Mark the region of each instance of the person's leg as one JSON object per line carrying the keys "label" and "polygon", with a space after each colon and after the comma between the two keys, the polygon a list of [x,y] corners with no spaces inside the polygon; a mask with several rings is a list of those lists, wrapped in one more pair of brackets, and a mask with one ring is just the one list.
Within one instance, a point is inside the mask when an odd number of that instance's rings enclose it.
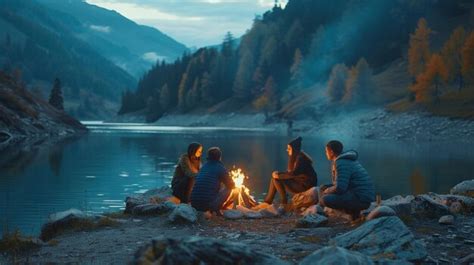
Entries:
{"label": "person's leg", "polygon": [[328,207],[334,209],[341,210],[351,215],[355,219],[360,215],[360,211],[369,207],[370,203],[361,202],[352,192],[348,192],[343,194],[328,194],[322,196],[320,202],[321,206]]}
{"label": "person's leg", "polygon": [[285,188],[283,184],[283,180],[279,180],[274,178],[271,178],[267,195],[264,201],[265,202],[271,205],[273,201],[275,196],[276,192],[278,192],[280,196],[280,202],[286,204],[287,200]]}
{"label": "person's leg", "polygon": [[187,182],[184,180],[182,180],[178,182],[172,187],[172,194],[179,199],[181,203],[187,203],[188,201],[186,193],[187,191]]}

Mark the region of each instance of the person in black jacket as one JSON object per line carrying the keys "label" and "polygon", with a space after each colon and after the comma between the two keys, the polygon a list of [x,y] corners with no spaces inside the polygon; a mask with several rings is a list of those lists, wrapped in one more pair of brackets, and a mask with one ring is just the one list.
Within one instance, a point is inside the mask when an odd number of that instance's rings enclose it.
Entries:
{"label": "person in black jacket", "polygon": [[268,204],[272,203],[277,191],[280,196],[280,202],[283,206],[287,206],[287,190],[293,194],[303,192],[313,187],[317,186],[317,174],[312,165],[312,159],[306,153],[301,150],[302,137],[298,137],[290,142],[287,146],[287,151],[289,158],[287,171],[281,172],[273,171],[269,186],[269,189],[264,202]]}
{"label": "person in black jacket", "polygon": [[191,192],[193,188],[196,176],[200,169],[201,163],[201,158],[203,146],[198,143],[192,143],[188,146],[187,153],[181,155],[175,169],[172,181],[172,192],[174,196],[180,199],[181,203],[188,203],[190,198]]}
{"label": "person in black jacket", "polygon": [[196,177],[194,187],[191,194],[191,204],[197,211],[210,211],[219,213],[221,209],[225,208],[224,204],[230,196],[235,185],[227,170],[221,161],[222,153],[218,147],[213,147],[208,150],[207,157],[207,161],[203,166]]}

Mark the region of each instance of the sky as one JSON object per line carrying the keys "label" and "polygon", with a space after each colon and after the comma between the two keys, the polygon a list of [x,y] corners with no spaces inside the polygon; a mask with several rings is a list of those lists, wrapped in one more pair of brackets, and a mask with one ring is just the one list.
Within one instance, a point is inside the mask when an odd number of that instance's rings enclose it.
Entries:
{"label": "sky", "polygon": [[[218,44],[222,42],[225,34],[229,31],[236,37],[243,35],[251,26],[255,15],[260,15],[272,8],[274,4],[274,0],[86,0],[88,3],[116,11],[139,24],[155,27],[166,34],[189,47],[199,47]],[[283,8],[286,4],[287,0],[278,0]]]}

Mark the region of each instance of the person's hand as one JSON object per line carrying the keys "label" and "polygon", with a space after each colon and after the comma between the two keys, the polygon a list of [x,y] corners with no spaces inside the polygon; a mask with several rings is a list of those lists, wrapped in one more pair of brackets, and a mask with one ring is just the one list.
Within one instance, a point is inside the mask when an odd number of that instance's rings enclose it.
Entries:
{"label": "person's hand", "polygon": [[277,179],[278,179],[278,172],[277,171],[273,171],[272,174],[272,178]]}

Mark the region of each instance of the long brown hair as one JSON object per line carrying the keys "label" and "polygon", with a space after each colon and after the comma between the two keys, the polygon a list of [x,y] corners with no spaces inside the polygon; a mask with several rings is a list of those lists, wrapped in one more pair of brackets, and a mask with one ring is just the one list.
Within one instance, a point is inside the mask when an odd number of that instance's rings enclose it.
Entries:
{"label": "long brown hair", "polygon": [[200,169],[201,160],[202,154],[201,157],[196,157],[196,155],[195,155],[198,149],[202,147],[202,144],[195,142],[192,143],[188,145],[187,154],[191,163],[194,167],[194,168],[198,170]]}

